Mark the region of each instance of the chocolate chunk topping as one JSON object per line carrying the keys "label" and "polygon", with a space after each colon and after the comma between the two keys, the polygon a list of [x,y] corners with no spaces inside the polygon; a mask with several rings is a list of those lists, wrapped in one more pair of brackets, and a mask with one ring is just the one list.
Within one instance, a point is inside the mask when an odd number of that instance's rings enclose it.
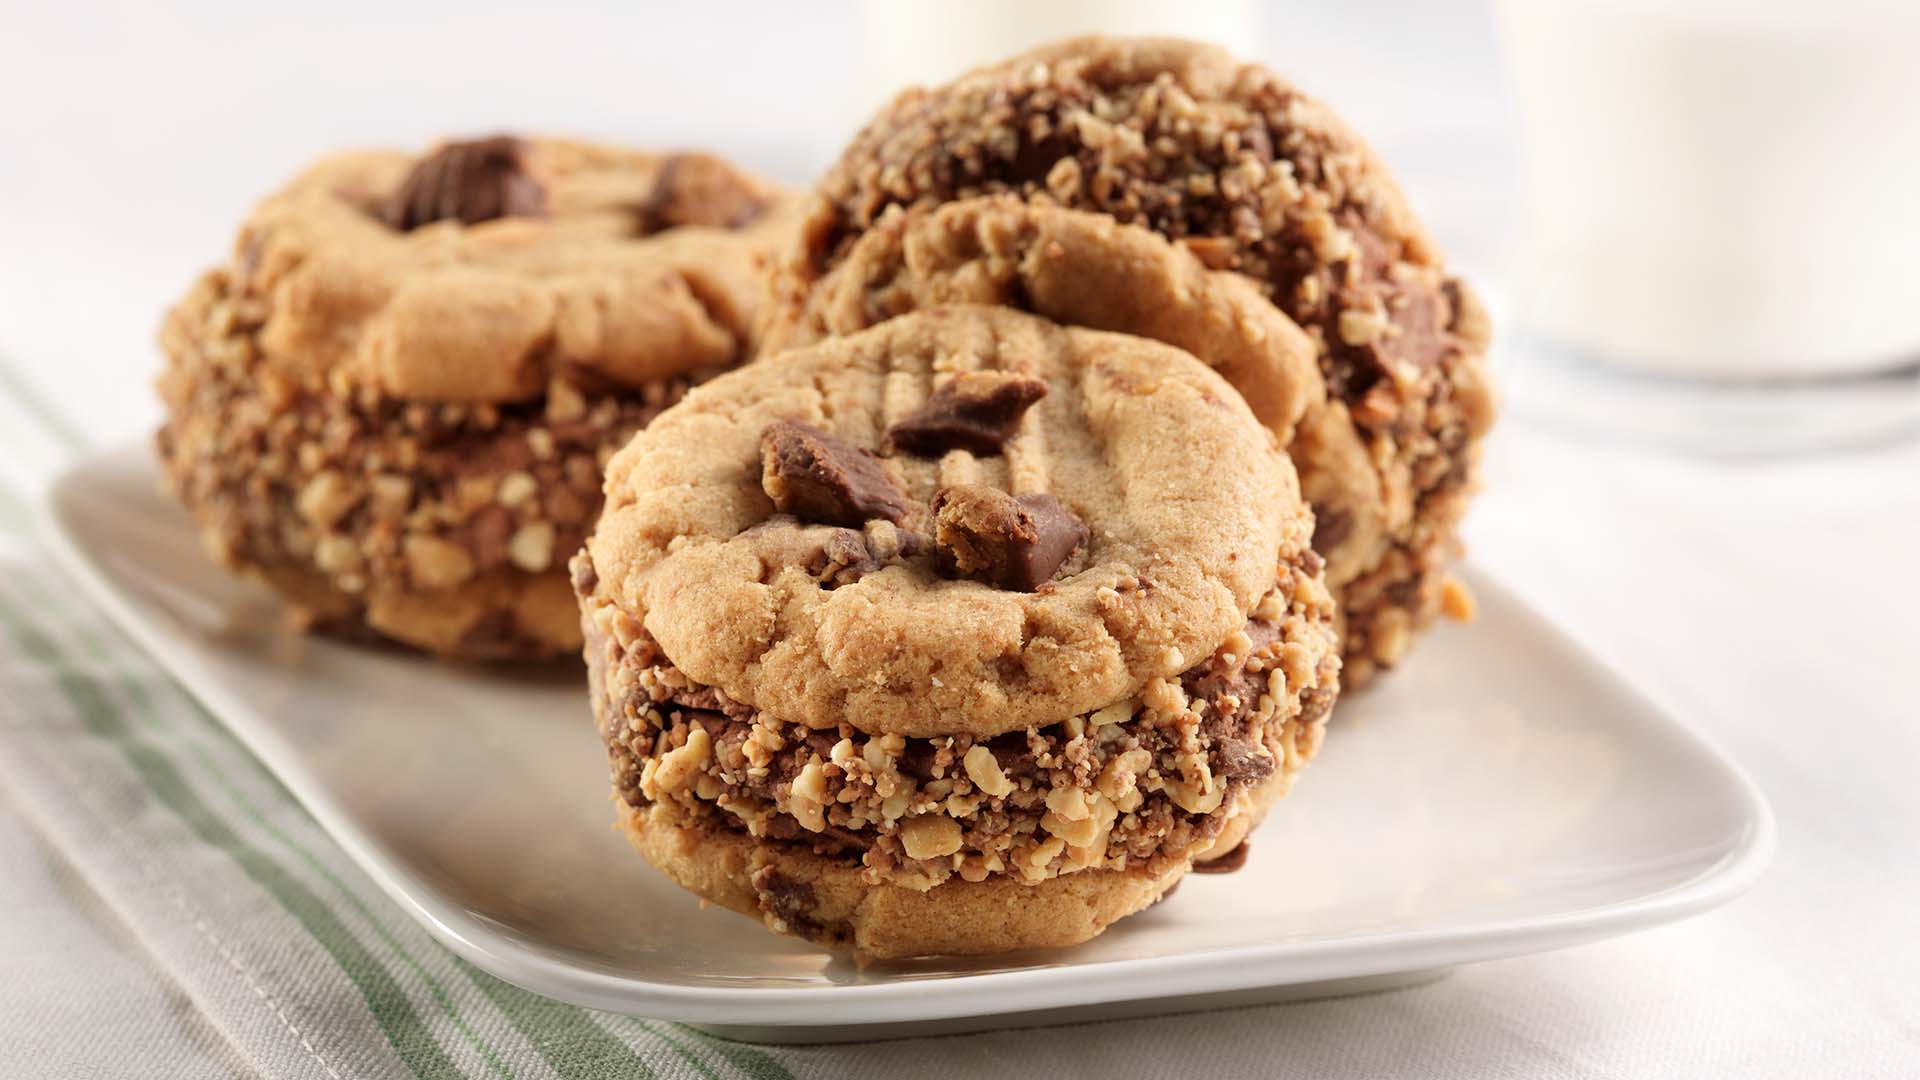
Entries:
{"label": "chocolate chunk topping", "polygon": [[885,521],[870,521],[864,531],[843,527],[808,526],[784,517],[777,517],[750,529],[746,535],[758,536],[762,560],[762,581],[770,580],[781,569],[792,565],[828,588],[851,584],[888,564],[918,554],[926,546],[923,536]]}
{"label": "chocolate chunk topping", "polygon": [[913,507],[897,481],[877,456],[798,421],[781,420],[767,426],[762,433],[763,489],[779,510],[809,522],[858,528],[874,518],[898,524],[908,517]]}
{"label": "chocolate chunk topping", "polygon": [[1228,873],[1240,870],[1246,863],[1250,849],[1250,842],[1244,839],[1231,850],[1209,861],[1194,863],[1192,868],[1194,873]]}
{"label": "chocolate chunk topping", "polygon": [[643,235],[683,226],[702,226],[718,228],[741,228],[758,219],[765,212],[768,201],[725,162],[706,154],[676,154],[664,161],[650,193],[635,209],[637,231]]}
{"label": "chocolate chunk topping", "polygon": [[1273,773],[1276,767],[1275,758],[1253,740],[1242,736],[1234,736],[1217,742],[1214,748],[1219,764],[1217,775],[1229,781],[1257,783]]}
{"label": "chocolate chunk topping", "polygon": [[752,707],[736,701],[716,688],[703,686],[677,690],[670,699],[690,710],[720,713],[733,720],[749,719],[756,714]]}
{"label": "chocolate chunk topping", "polygon": [[1186,691],[1193,701],[1207,705],[1212,712],[1205,731],[1217,742],[1238,732],[1227,721],[1238,714],[1242,707],[1258,701],[1266,686],[1266,674],[1248,670],[1247,658],[1271,652],[1283,630],[1277,622],[1253,619],[1246,627],[1249,647],[1229,664],[1218,652],[1182,676]]}
{"label": "chocolate chunk topping", "polygon": [[1315,527],[1312,539],[1314,550],[1322,552],[1334,551],[1351,534],[1354,524],[1352,511],[1330,507],[1315,507]]}
{"label": "chocolate chunk topping", "polygon": [[771,867],[762,867],[753,873],[751,880],[761,910],[788,924],[797,932],[805,934],[819,926],[811,917],[817,902],[813,888],[809,883],[791,878]]}
{"label": "chocolate chunk topping", "polygon": [[1330,714],[1336,699],[1334,692],[1324,687],[1317,687],[1303,692],[1301,712],[1299,718],[1300,724],[1309,725],[1325,720]]}
{"label": "chocolate chunk topping", "polygon": [[522,141],[511,137],[499,136],[482,140],[448,143],[418,162],[389,199],[382,216],[391,227],[406,231],[440,220],[455,220],[470,225],[508,216],[535,217],[545,214],[545,194],[542,185],[524,170]]}
{"label": "chocolate chunk topping", "polygon": [[940,490],[934,501],[935,545],[944,569],[1005,589],[1029,592],[1050,581],[1077,549],[1087,542],[1090,533],[1083,522],[1051,495],[1037,494],[1015,497],[997,489],[978,485],[957,485]]}
{"label": "chocolate chunk topping", "polygon": [[936,457],[952,449],[963,449],[980,456],[996,455],[1017,430],[1025,411],[1048,393],[1043,381],[1011,371],[962,372],[938,387],[919,411],[889,427],[886,434],[887,447],[926,457]]}

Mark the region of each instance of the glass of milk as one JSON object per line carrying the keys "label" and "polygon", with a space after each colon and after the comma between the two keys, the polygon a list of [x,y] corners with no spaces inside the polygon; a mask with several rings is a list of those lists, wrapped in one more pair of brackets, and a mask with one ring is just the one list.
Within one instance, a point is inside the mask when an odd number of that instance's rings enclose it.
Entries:
{"label": "glass of milk", "polygon": [[864,7],[865,46],[863,60],[868,80],[869,105],[877,106],[908,85],[935,85],[974,68],[1008,58],[1033,47],[1063,38],[1094,33],[1129,36],[1166,35],[1209,41],[1245,56],[1260,42],[1261,6],[1256,0],[1209,0],[1199,3],[1170,0],[972,0],[950,4],[917,3],[906,0],[868,0]]}
{"label": "glass of milk", "polygon": [[1499,0],[1499,26],[1522,121],[1528,192],[1510,290],[1521,333],[1617,367],[1726,382],[1831,380],[1920,365],[1920,3],[1915,0]]}

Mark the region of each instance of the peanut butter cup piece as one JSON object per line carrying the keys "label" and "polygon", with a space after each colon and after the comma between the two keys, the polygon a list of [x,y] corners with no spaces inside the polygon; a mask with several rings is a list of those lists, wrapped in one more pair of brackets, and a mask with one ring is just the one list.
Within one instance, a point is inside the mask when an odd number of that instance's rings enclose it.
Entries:
{"label": "peanut butter cup piece", "polygon": [[799,421],[788,419],[769,424],[762,432],[762,488],[778,509],[808,522],[859,528],[875,518],[898,524],[908,518],[912,505],[900,485],[877,456]]}
{"label": "peanut butter cup piece", "polygon": [[1075,551],[1087,542],[1090,533],[1082,521],[1050,494],[1031,494],[1017,497],[994,488],[978,485],[957,485],[942,489],[934,499],[935,543],[942,565],[955,573],[1005,589],[1030,593],[1053,578]]}
{"label": "peanut butter cup piece", "polygon": [[544,187],[525,170],[523,141],[506,135],[446,144],[418,162],[390,197],[382,217],[393,227],[405,232],[442,219],[473,225],[503,217],[544,217],[546,200]]}
{"label": "peanut butter cup piece", "polygon": [[978,456],[997,455],[1017,430],[1025,411],[1047,394],[1045,382],[1013,371],[962,372],[938,387],[919,411],[889,427],[886,436],[887,447],[926,457],[936,457],[954,449],[963,449]]}
{"label": "peanut butter cup piece", "polygon": [[861,532],[852,528],[811,526],[783,518],[775,518],[749,531],[763,534],[761,549],[765,576],[770,577],[785,566],[795,566],[814,579],[828,585],[850,584],[881,566]]}
{"label": "peanut butter cup piece", "polygon": [[743,228],[760,218],[769,206],[762,189],[747,183],[739,172],[726,162],[708,154],[673,154],[662,165],[652,191],[635,209],[637,231],[644,235],[684,226],[699,226],[727,229]]}

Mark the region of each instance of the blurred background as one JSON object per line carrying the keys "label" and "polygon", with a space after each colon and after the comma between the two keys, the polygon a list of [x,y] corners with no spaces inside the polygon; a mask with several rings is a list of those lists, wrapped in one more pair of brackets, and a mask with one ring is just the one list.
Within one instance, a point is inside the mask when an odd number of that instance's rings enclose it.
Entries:
{"label": "blurred background", "polygon": [[[13,6],[0,33],[0,348],[27,362],[9,365],[53,398],[84,392],[89,431],[143,433],[159,415],[148,384],[160,361],[152,341],[163,309],[206,267],[222,260],[246,209],[319,153],[352,146],[418,147],[445,135],[505,131],[568,133],[642,145],[715,148],[795,185],[808,182],[908,71],[937,81],[967,63],[951,54],[969,39],[994,49],[994,35],[966,36],[968,5],[707,1],[694,5],[410,3],[343,0],[301,13],[281,6],[210,0],[163,4],[78,2]],[[1488,277],[1497,272],[1514,206],[1517,160],[1499,73],[1492,13],[1473,0],[1366,0],[1335,5],[1218,5],[1216,15],[1172,18],[1197,36],[1234,36],[1233,47],[1270,62],[1334,104],[1399,167],[1417,203],[1457,261]],[[1108,26],[1170,21],[1159,4],[1049,5],[1038,3],[1007,32],[1042,37],[1077,18]]]}
{"label": "blurred background", "polygon": [[801,5],[733,0],[688,5],[397,3],[343,0],[315,13],[221,0],[150,3],[16,5],[0,34],[0,348],[16,358],[4,368],[44,398],[82,403],[88,432],[139,433],[154,423],[152,338],[163,308],[225,250],[245,210],[321,152],[355,146],[421,147],[440,137],[502,131],[567,133],[650,146],[715,148],[790,183],[805,184],[888,93],[1071,31],[1160,31],[1211,39],[1271,65],[1333,106],[1382,151],[1455,264],[1479,281],[1495,309],[1510,416],[1600,438],[1722,457],[1793,455],[1910,440],[1920,429],[1920,276],[1908,268],[1920,226],[1920,8],[1904,0],[1686,0],[1356,0],[1342,4],[1247,0],[981,0],[966,4],[839,0]]}

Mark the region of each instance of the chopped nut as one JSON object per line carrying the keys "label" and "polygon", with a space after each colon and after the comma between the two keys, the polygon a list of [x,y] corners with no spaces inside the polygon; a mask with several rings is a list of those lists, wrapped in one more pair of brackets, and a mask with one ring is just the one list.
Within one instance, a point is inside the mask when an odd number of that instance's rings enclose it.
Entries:
{"label": "chopped nut", "polygon": [[1216,652],[1221,662],[1228,665],[1244,664],[1252,653],[1252,640],[1243,627],[1231,633]]}
{"label": "chopped nut", "polygon": [[344,517],[359,503],[361,495],[352,488],[342,473],[335,470],[327,470],[319,473],[306,483],[296,499],[296,507],[302,518],[321,528],[329,527]]}
{"label": "chopped nut", "polygon": [[1179,716],[1188,709],[1188,696],[1177,680],[1157,676],[1148,682],[1142,693],[1143,703],[1149,711],[1163,718]]}
{"label": "chopped nut", "polygon": [[1182,237],[1179,244],[1194,254],[1209,270],[1231,270],[1238,266],[1240,261],[1237,244],[1229,237]]}
{"label": "chopped nut", "polygon": [[1081,821],[1091,817],[1091,809],[1087,800],[1088,793],[1083,789],[1076,787],[1056,787],[1050,791],[1046,799],[1046,805],[1052,813],[1067,821]]}
{"label": "chopped nut", "polygon": [[1146,749],[1136,747],[1116,756],[1108,762],[1096,781],[1096,789],[1108,799],[1118,802],[1136,790],[1136,777],[1151,764],[1152,756]]}
{"label": "chopped nut", "polygon": [[1286,601],[1277,588],[1264,594],[1252,614],[1253,618],[1269,622],[1276,622],[1284,615],[1286,608]]}
{"label": "chopped nut", "polygon": [[816,758],[807,763],[790,784],[788,812],[804,827],[813,832],[822,832],[826,825],[824,810],[827,801],[826,778],[822,763]]}
{"label": "chopped nut", "polygon": [[963,759],[963,764],[968,777],[979,790],[992,797],[1004,797],[1013,790],[1013,784],[1005,775],[993,753],[986,746],[976,745],[968,750]]}
{"label": "chopped nut", "polygon": [[473,510],[488,506],[496,500],[497,482],[490,476],[476,474],[459,476],[455,482],[455,501],[458,506],[469,510]]}
{"label": "chopped nut", "polygon": [[694,726],[683,745],[667,752],[659,758],[652,777],[654,786],[660,794],[669,794],[685,788],[692,779],[711,759],[712,746],[710,737],[704,728]]}
{"label": "chopped nut", "polygon": [[437,537],[428,535],[411,535],[404,541],[404,551],[409,571],[415,584],[430,589],[454,587],[471,578],[475,570],[473,559],[465,547]]}
{"label": "chopped nut", "polygon": [[773,752],[759,736],[769,730],[761,726],[756,726],[747,739],[742,742],[741,753],[751,766],[764,769],[771,763]]}
{"label": "chopped nut", "polygon": [[1466,623],[1473,621],[1477,613],[1477,604],[1471,591],[1457,578],[1450,576],[1443,581],[1441,593],[1441,611],[1447,617],[1455,621]]}
{"label": "chopped nut", "polygon": [[962,830],[958,822],[949,817],[937,814],[927,814],[906,819],[900,826],[900,837],[907,854],[913,859],[929,859],[945,857],[958,851],[962,843]]}
{"label": "chopped nut", "polygon": [[566,423],[578,420],[586,415],[587,409],[585,398],[573,383],[564,379],[553,379],[549,385],[546,404],[546,417],[554,423]]}
{"label": "chopped nut", "polygon": [[1198,815],[1210,814],[1222,804],[1227,786],[1208,775],[1202,783],[1193,783],[1184,780],[1166,785],[1166,790],[1170,798],[1185,811]]}
{"label": "chopped nut", "polygon": [[1053,837],[1037,845],[1026,854],[1023,860],[1023,876],[1033,879],[1043,875],[1045,868],[1066,848],[1066,841],[1058,837]]}
{"label": "chopped nut", "polygon": [[510,508],[515,508],[525,503],[538,493],[538,482],[530,473],[523,471],[513,471],[501,477],[495,498],[501,505]]}
{"label": "chopped nut", "polygon": [[623,651],[632,651],[637,643],[645,637],[645,630],[643,624],[632,616],[623,611],[609,606],[601,609],[612,612],[610,619],[612,633],[617,643]]}
{"label": "chopped nut", "polygon": [[[1104,849],[1106,836],[1111,829],[1118,815],[1118,808],[1095,791],[1086,791],[1083,796],[1088,815],[1077,821],[1052,812],[1043,816],[1041,822],[1042,827],[1051,833],[1064,839],[1073,847]],[[1053,826],[1047,824],[1049,818],[1055,819]]]}
{"label": "chopped nut", "polygon": [[1384,312],[1354,309],[1347,309],[1340,312],[1337,326],[1339,337],[1345,344],[1358,347],[1372,344],[1387,334],[1390,323]]}
{"label": "chopped nut", "polygon": [[411,480],[404,476],[392,474],[377,474],[370,479],[371,506],[376,515],[386,518],[395,518],[405,514],[412,500],[413,488]]}
{"label": "chopped nut", "polygon": [[357,546],[350,537],[337,534],[328,534],[319,538],[315,545],[314,554],[315,565],[325,573],[337,574],[356,569],[361,563],[361,556]]}
{"label": "chopped nut", "polygon": [[1391,424],[1398,418],[1400,411],[1400,401],[1397,391],[1391,382],[1382,381],[1374,386],[1352,406],[1351,413],[1355,422],[1370,428],[1384,427]]}
{"label": "chopped nut", "polygon": [[530,573],[538,573],[547,570],[551,564],[555,537],[553,524],[542,521],[523,526],[512,535],[507,544],[507,554],[510,561],[517,567]]}
{"label": "chopped nut", "polygon": [[857,753],[851,738],[841,738],[831,749],[829,755],[830,761],[844,770],[850,764],[857,759]]}

